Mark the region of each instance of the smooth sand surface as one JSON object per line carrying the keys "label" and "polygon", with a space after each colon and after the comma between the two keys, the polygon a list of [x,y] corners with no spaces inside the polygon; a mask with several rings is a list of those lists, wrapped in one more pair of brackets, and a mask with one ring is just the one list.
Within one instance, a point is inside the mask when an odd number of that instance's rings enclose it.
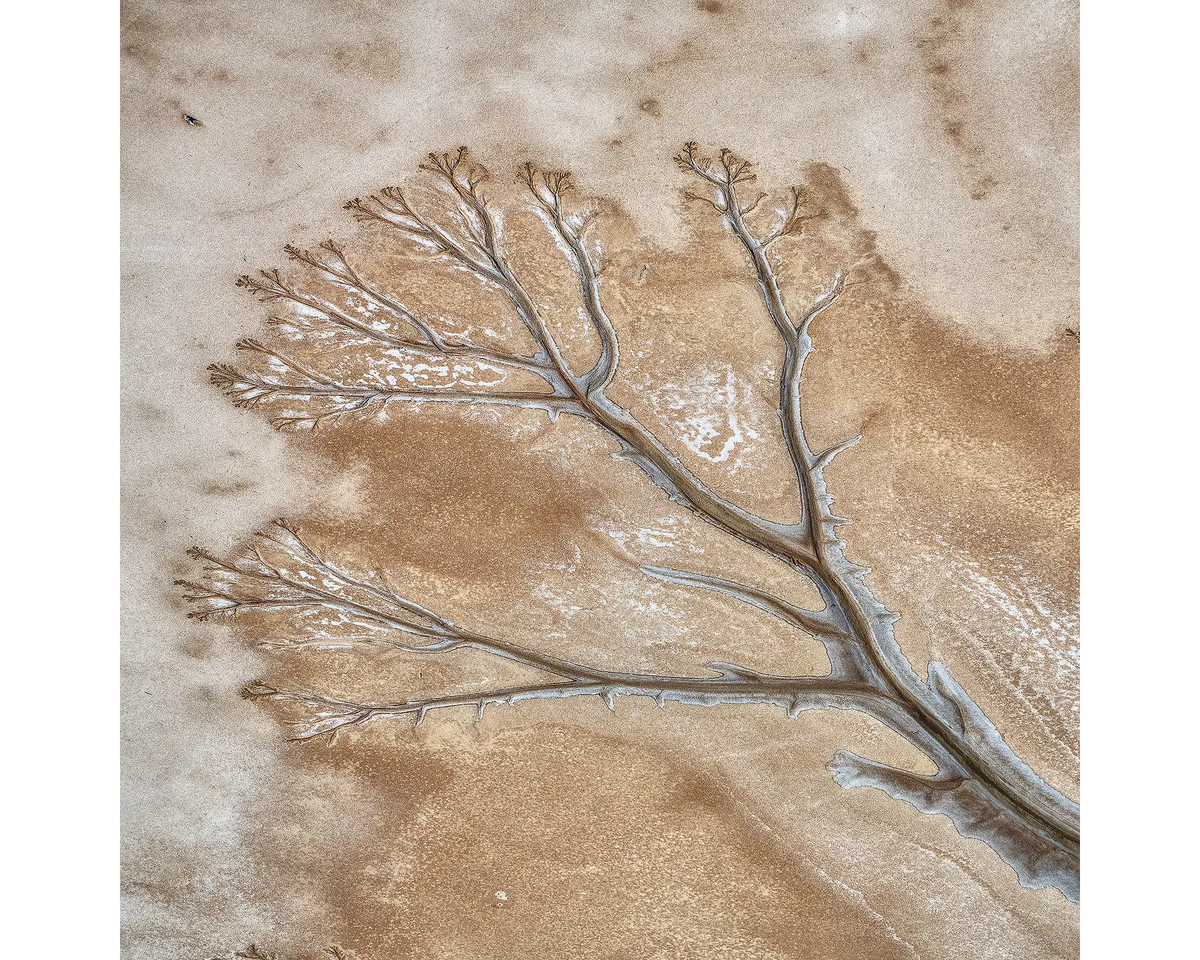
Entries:
{"label": "smooth sand surface", "polygon": [[542,702],[492,710],[477,724],[469,710],[371,726],[328,745],[288,745],[281,712],[238,697],[254,676],[373,696],[503,677],[492,662],[463,657],[445,665],[343,651],[263,652],[254,644],[286,634],[286,618],[224,626],[190,621],[173,580],[195,574],[190,545],[227,555],[271,518],[285,515],[347,564],[381,568],[413,597],[472,627],[614,668],[695,672],[714,659],[780,673],[820,672],[821,646],[752,610],[645,579],[640,562],[729,572],[804,603],[804,586],[671,503],[582,422],[432,406],[301,434],[274,432],[262,412],[237,409],[207,382],[206,365],[231,361],[238,338],[266,336],[271,311],[233,286],[239,274],[288,264],[281,247],[335,239],[429,310],[503,334],[511,320],[497,299],[384,243],[340,208],[347,199],[413,180],[425,153],[466,143],[490,169],[515,256],[567,330],[578,323],[574,286],[509,174],[525,159],[574,171],[580,202],[593,197],[623,361],[613,390],[707,482],[744,506],[786,520],[794,497],[773,407],[779,351],[746,264],[671,159],[684,140],[731,147],[757,161],[765,191],[803,182],[821,219],[781,254],[796,302],[812,296],[835,265],[858,258],[864,281],[818,321],[805,395],[810,431],[822,445],[862,431],[863,441],[828,471],[851,557],[872,568],[871,589],[901,617],[896,634],[918,673],[932,657],[946,662],[1024,760],[1069,797],[1078,794],[1078,382],[1077,12],[1073,3],[747,4],[709,0],[696,4],[125,3],[123,7],[123,711],[124,949],[130,958],[218,956],[253,943],[291,958],[337,942],[368,960],[408,957],[1069,957],[1078,954],[1078,909],[1055,890],[1027,890],[987,846],[875,790],[838,788],[824,764],[841,748],[918,770],[927,761],[884,727],[848,711],[806,712],[794,721],[767,706],[701,709],[639,701]]}

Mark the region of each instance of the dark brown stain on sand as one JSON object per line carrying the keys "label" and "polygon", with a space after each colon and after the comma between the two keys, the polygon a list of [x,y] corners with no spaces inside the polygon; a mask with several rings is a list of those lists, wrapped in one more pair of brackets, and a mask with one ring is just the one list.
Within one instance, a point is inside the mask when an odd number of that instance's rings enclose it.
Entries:
{"label": "dark brown stain on sand", "polygon": [[368,76],[386,82],[399,78],[413,67],[407,58],[399,54],[394,43],[381,40],[365,40],[359,43],[338,45],[326,50],[322,44],[321,55],[325,57],[335,72],[358,77]]}
{"label": "dark brown stain on sand", "polygon": [[662,118],[662,106],[658,99],[652,97],[642,100],[638,105],[639,109],[643,112],[656,119]]}
{"label": "dark brown stain on sand", "polygon": [[964,25],[962,13],[971,6],[962,0],[949,0],[945,12],[930,19],[927,31],[914,39],[914,46],[924,70],[933,103],[943,131],[970,177],[969,193],[974,200],[986,199],[999,182],[987,165],[988,150],[986,140],[976,134],[970,125],[971,117],[987,113],[987,105],[975,101],[970,90],[959,81],[956,57],[971,55],[964,39],[969,39],[969,27]]}
{"label": "dark brown stain on sand", "polygon": [[121,53],[123,63],[134,64],[146,68],[154,68],[164,63],[165,59],[161,52],[161,40],[165,32],[165,24],[152,12],[123,1],[121,9]]}
{"label": "dark brown stain on sand", "polygon": [[[200,661],[206,660],[214,650],[215,644],[213,638],[206,636],[198,636],[186,639],[179,644],[180,651],[187,657],[193,660]],[[223,698],[223,702],[227,702],[227,698]]]}
{"label": "dark brown stain on sand", "polygon": [[987,198],[991,192],[998,184],[995,178],[989,175],[975,182],[971,189],[970,195],[973,200],[982,200]]}
{"label": "dark brown stain on sand", "polygon": [[239,480],[226,483],[216,481],[207,481],[202,485],[201,490],[206,496],[219,497],[232,497],[246,492],[256,487],[253,482],[245,480]]}
{"label": "dark brown stain on sand", "polygon": [[943,121],[947,133],[959,149],[967,149],[968,145],[965,136],[965,121],[955,115],[962,106],[964,97],[954,79],[955,71],[950,59],[952,53],[950,49],[961,32],[961,27],[951,7],[946,14],[930,18],[928,32],[915,40],[915,46],[920,56],[937,100],[946,116]]}

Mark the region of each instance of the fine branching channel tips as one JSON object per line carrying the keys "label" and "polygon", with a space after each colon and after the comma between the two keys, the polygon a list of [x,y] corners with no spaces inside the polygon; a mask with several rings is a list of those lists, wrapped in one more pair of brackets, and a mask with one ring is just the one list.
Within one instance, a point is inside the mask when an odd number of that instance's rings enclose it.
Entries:
{"label": "fine branching channel tips", "polygon": [[595,346],[586,365],[576,361],[508,258],[502,217],[487,197],[488,172],[464,149],[432,156],[420,167],[432,188],[420,194],[394,186],[346,204],[351,212],[503,296],[524,333],[517,344],[481,342],[410,306],[385,278],[376,277],[333,240],[312,249],[285,248],[309,279],[293,280],[272,269],[238,283],[280,311],[270,319],[278,335],[269,342],[242,340],[245,366],[214,365],[211,379],[240,405],[264,407],[279,428],[308,428],[405,404],[434,402],[531,409],[587,420],[674,503],[785,565],[817,588],[823,609],[804,609],[729,577],[644,565],[644,575],[686,590],[711,591],[785,621],[823,643],[832,667],[826,676],[780,676],[725,662],[698,663],[694,672],[676,675],[613,671],[552,656],[515,640],[485,635],[405,596],[378,571],[352,570],[307,542],[298,529],[282,519],[256,535],[242,553],[228,560],[195,550],[203,572],[184,586],[198,618],[287,612],[292,635],[270,647],[384,647],[415,657],[443,657],[465,648],[527,667],[543,679],[458,694],[415,692],[366,703],[258,680],[245,687],[247,698],[285,703],[301,717],[293,737],[306,741],[383,719],[410,716],[419,724],[433,711],[468,706],[481,718],[490,705],[597,696],[610,708],[623,696],[694,705],[771,704],[793,717],[803,710],[832,707],[858,710],[884,723],[931,759],[938,772],[924,777],[841,751],[828,764],[838,784],[875,787],[926,812],[945,814],[964,836],[984,840],[1032,887],[1053,886],[1077,901],[1079,876],[1079,810],[1014,755],[991,722],[939,661],[920,677],[902,653],[892,631],[896,618],[864,584],[865,569],[848,560],[824,474],[832,459],[861,440],[854,436],[814,451],[804,429],[801,387],[814,324],[847,290],[847,271],[834,269],[817,297],[802,301],[784,292],[776,261],[813,215],[799,186],[776,198],[755,189],[755,166],[727,149],[708,155],[689,142],[674,159],[693,183],[686,195],[712,207],[742,254],[779,343],[778,412],[783,443],[795,474],[794,521],[768,520],[713,491],[637,417],[606,394],[621,361],[617,332],[606,311],[596,221],[571,206],[571,175],[524,164],[517,179],[578,281],[578,298]]}

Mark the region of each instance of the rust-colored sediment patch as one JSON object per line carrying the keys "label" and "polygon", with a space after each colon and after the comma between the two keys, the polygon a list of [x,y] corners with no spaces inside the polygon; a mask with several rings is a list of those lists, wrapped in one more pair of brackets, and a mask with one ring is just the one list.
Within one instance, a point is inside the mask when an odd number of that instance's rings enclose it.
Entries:
{"label": "rust-colored sediment patch", "polygon": [[912,956],[875,913],[812,868],[794,863],[705,776],[659,755],[546,719],[532,738],[524,729],[482,737],[465,725],[450,722],[406,745],[398,745],[387,732],[354,738],[353,748],[310,754],[305,760],[353,778],[378,801],[380,813],[361,846],[322,852],[312,860],[289,853],[287,866],[321,883],[328,915],[313,927],[338,932],[339,943],[365,957],[417,958],[482,956],[519,944],[522,955],[622,958],[752,956],[766,958],[883,958]]}

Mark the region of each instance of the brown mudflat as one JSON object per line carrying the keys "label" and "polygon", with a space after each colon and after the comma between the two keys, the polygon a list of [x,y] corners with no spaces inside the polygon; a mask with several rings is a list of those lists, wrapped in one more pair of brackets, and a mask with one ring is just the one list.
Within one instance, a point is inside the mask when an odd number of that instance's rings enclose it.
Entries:
{"label": "brown mudflat", "polygon": [[[644,956],[1074,956],[1078,910],[1055,889],[1027,889],[994,850],[876,789],[838,787],[825,764],[841,749],[928,777],[930,759],[875,719],[847,710],[806,711],[793,719],[769,704],[689,705],[618,697],[614,717],[599,697],[489,707],[478,722],[469,706],[432,712],[416,730],[405,716],[344,730],[333,743],[284,744],[295,711],[239,701],[238,686],[249,679],[366,702],[537,680],[523,667],[468,650],[442,660],[353,647],[258,650],[296,635],[280,609],[224,628],[169,626],[172,697],[199,764],[173,768],[178,814],[127,813],[130,955],[228,952],[252,941],[291,957],[335,942],[367,958],[497,955]],[[943,661],[1015,751],[1052,789],[1077,797],[1078,340],[1049,322],[1011,338],[983,323],[959,322],[877,238],[864,187],[837,165],[818,162],[761,170],[765,190],[803,181],[814,218],[779,246],[779,276],[793,304],[811,302],[838,267],[854,264],[845,293],[814,322],[804,381],[804,421],[815,450],[861,432],[863,437],[826,469],[849,559],[872,569],[865,583],[894,612],[899,647],[921,677],[929,660]],[[380,570],[392,588],[466,628],[618,673],[703,676],[709,660],[788,677],[827,673],[831,661],[815,638],[742,603],[646,577],[642,564],[730,576],[803,608],[817,600],[812,585],[671,501],[586,421],[532,410],[492,410],[428,403],[332,420],[315,433],[270,434],[258,413],[231,414],[206,395],[204,439],[175,470],[194,477],[197,502],[223,504],[186,533],[229,557],[272,515],[285,515],[322,554],[363,575]],[[682,176],[650,165],[654,176],[628,178],[679,219],[679,233],[658,236],[615,182],[579,180],[580,198],[595,196],[605,306],[621,339],[621,363],[609,391],[718,495],[777,523],[796,519],[795,479],[777,421],[780,350],[745,258],[708,207],[681,202]],[[416,307],[494,346],[524,335],[502,297],[338,213],[330,202],[305,225],[281,224],[273,245],[335,237],[363,273],[382,277]],[[511,258],[580,369],[597,358],[578,308],[578,281],[507,175],[528,153],[509,146],[489,156]],[[280,345],[245,301],[220,292],[230,319],[203,334],[188,363],[228,362],[238,334]],[[179,536],[145,531],[161,580],[195,573],[176,559]],[[253,263],[226,256],[216,271],[300,267],[258,249]],[[333,360],[328,343],[298,339],[287,346],[309,368]],[[126,722],[150,743],[162,717],[139,705]],[[356,375],[372,366],[370,353],[339,352],[340,371]],[[641,98],[643,116],[670,115],[670,97]],[[728,18],[734,4],[708,5],[696,15]],[[161,431],[181,430],[177,414],[167,413]],[[335,647],[347,623],[326,630]]]}

